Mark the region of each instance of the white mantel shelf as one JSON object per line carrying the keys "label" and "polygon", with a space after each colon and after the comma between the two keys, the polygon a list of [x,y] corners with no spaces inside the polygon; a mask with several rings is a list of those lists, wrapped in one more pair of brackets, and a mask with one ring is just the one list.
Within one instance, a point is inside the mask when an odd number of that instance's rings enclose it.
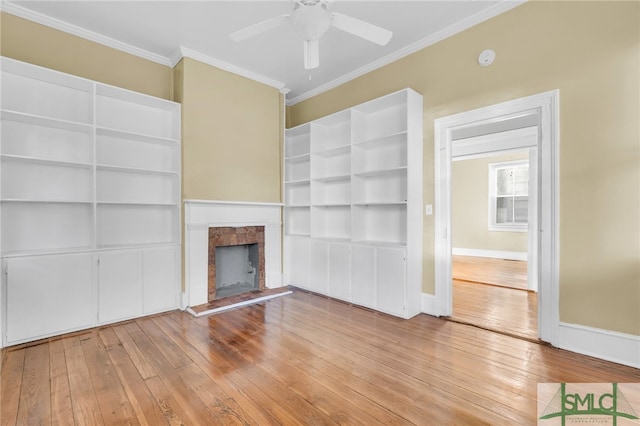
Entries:
{"label": "white mantel shelf", "polygon": [[189,199],[183,199],[184,203],[195,204],[206,204],[213,205],[217,204],[224,205],[238,205],[261,206],[275,206],[282,207],[285,203],[263,202],[237,201],[219,200],[211,200]]}

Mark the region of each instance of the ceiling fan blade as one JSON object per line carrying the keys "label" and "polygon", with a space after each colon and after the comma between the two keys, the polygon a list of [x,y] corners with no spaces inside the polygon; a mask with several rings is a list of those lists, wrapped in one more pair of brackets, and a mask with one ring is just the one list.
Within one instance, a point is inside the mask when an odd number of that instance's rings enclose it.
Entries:
{"label": "ceiling fan blade", "polygon": [[345,15],[338,13],[332,13],[331,17],[332,21],[332,26],[346,32],[350,33],[382,46],[386,45],[390,40],[393,34],[391,31],[385,29],[370,23]]}
{"label": "ceiling fan blade", "polygon": [[304,40],[304,65],[305,69],[313,69],[319,66],[319,40]]}
{"label": "ceiling fan blade", "polygon": [[284,14],[258,23],[237,31],[230,34],[230,38],[235,41],[238,42],[260,34],[264,32],[268,31],[277,27],[288,21],[290,15]]}

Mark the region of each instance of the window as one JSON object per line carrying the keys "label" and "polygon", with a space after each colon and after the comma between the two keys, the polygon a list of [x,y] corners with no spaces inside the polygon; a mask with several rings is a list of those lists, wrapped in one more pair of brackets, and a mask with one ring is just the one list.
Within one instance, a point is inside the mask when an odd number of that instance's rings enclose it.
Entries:
{"label": "window", "polygon": [[527,231],[528,223],[528,203],[529,169],[528,160],[493,163],[489,163],[489,230],[498,231]]}

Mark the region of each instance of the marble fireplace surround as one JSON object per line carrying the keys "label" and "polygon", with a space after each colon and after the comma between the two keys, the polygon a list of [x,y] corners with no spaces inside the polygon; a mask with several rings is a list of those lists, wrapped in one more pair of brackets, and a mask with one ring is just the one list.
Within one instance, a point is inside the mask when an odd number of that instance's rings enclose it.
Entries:
{"label": "marble fireplace surround", "polygon": [[182,308],[185,309],[190,306],[196,306],[208,303],[209,261],[209,228],[228,227],[234,228],[258,226],[264,227],[264,289],[281,287],[283,282],[281,264],[282,260],[281,213],[282,203],[267,203],[191,200],[184,200],[184,220],[185,224],[184,245],[184,287],[182,295]]}

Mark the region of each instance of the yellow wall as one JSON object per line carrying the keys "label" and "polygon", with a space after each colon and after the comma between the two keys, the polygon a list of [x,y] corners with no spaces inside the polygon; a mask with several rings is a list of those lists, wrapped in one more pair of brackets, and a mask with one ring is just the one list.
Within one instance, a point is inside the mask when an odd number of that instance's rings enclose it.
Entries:
{"label": "yellow wall", "polygon": [[[173,88],[175,101],[182,103],[182,199],[262,202],[281,202],[281,143],[284,130],[282,113],[284,98],[276,89],[213,67],[189,58],[183,58],[174,69],[174,83]],[[184,266],[184,239],[183,235],[182,261]],[[182,284],[184,289],[184,267]]]}
{"label": "yellow wall", "polygon": [[181,94],[183,123],[183,199],[223,200],[262,202],[281,202],[281,134],[283,125],[282,114],[282,97],[277,89],[213,67],[186,57],[177,69],[176,77],[182,80]]}
{"label": "yellow wall", "polygon": [[116,50],[6,13],[0,13],[1,28],[0,55],[74,75],[162,98],[171,100],[172,80],[172,68]]}
{"label": "yellow wall", "polygon": [[[291,107],[288,112],[288,124],[293,126],[409,86],[424,95],[424,203],[432,203],[434,196],[433,119],[553,89],[560,89],[560,236],[560,321],[640,335],[640,78],[640,2],[550,2],[529,2],[490,20],[327,92]],[[434,294],[434,256],[433,217],[424,217],[424,269],[423,290]],[[497,51],[497,59],[492,66],[484,68],[477,65],[476,58],[486,47]]]}
{"label": "yellow wall", "polygon": [[489,231],[488,226],[489,216],[488,212],[489,182],[489,163],[512,161],[529,158],[527,151],[493,156],[463,160],[453,162],[451,168],[451,197],[452,209],[451,213],[452,227],[452,244],[454,248],[506,251],[528,253],[528,232],[500,231]]}

